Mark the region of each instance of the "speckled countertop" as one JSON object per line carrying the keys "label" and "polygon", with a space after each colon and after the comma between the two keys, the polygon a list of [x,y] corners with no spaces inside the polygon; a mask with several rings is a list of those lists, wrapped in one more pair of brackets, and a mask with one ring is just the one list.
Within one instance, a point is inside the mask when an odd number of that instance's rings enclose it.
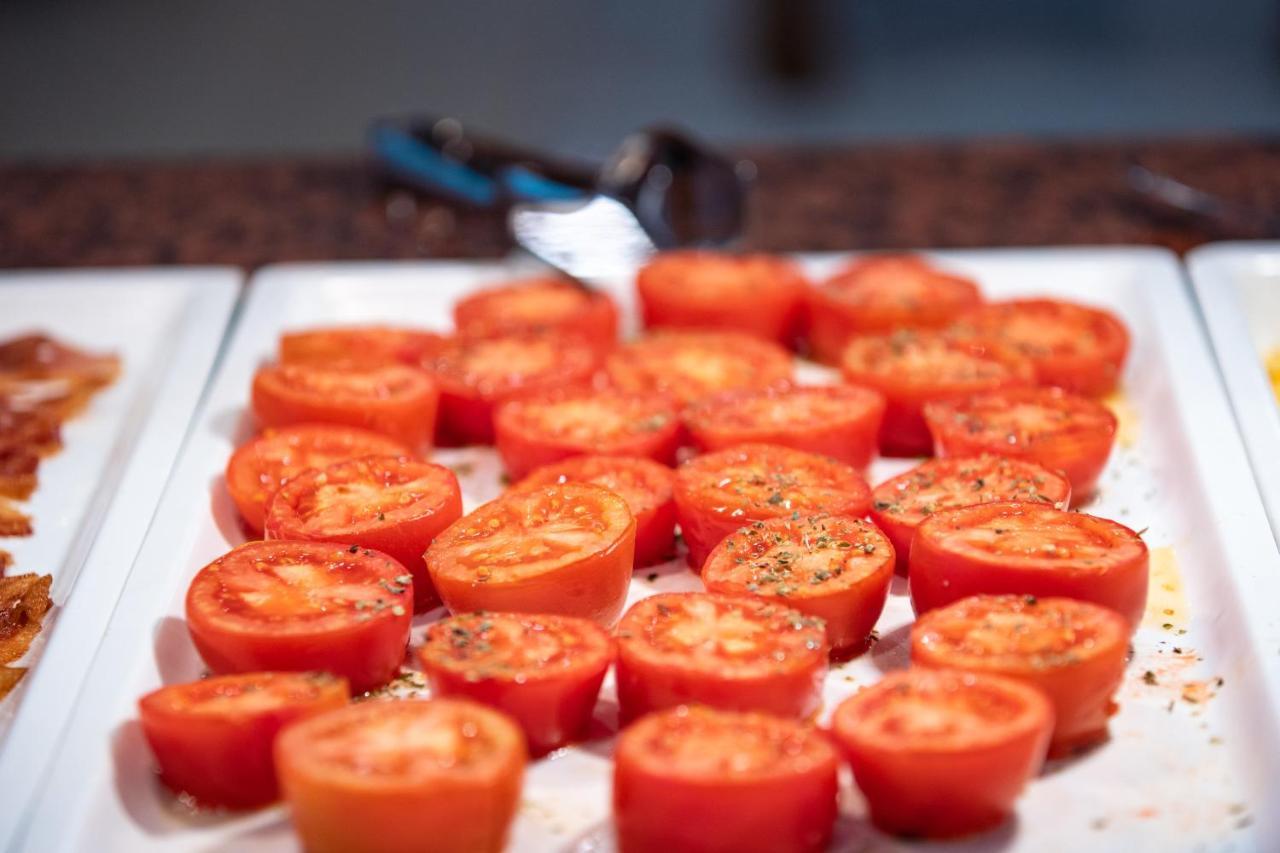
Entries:
{"label": "speckled countertop", "polygon": [[[780,250],[1131,243],[1164,245],[1180,251],[1209,240],[1265,236],[1249,223],[1226,224],[1197,221],[1151,209],[1127,188],[1124,169],[1135,160],[1198,187],[1262,209],[1280,210],[1280,139],[1224,138],[1126,143],[1017,141],[749,148],[739,151],[759,166],[746,241],[748,248]],[[220,159],[63,165],[0,162],[0,267],[231,263],[250,268],[274,261],[495,256],[510,248],[500,216],[385,192],[359,158]]]}

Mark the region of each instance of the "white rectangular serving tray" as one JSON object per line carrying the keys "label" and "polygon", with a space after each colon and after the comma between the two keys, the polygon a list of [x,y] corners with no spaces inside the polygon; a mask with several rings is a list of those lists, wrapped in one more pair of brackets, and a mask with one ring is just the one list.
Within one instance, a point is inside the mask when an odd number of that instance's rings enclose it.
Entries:
{"label": "white rectangular serving tray", "polygon": [[16,665],[31,667],[24,680],[0,704],[0,843],[11,835],[43,774],[124,583],[200,397],[239,292],[242,275],[230,267],[9,272],[0,274],[0,338],[31,331],[46,332],[74,347],[119,354],[122,364],[118,381],[95,395],[83,413],[63,425],[64,448],[40,463],[38,488],[25,508],[35,517],[33,537],[0,539],[0,545],[15,556],[9,573],[52,573],[52,607],[32,648]]}
{"label": "white rectangular serving tray", "polygon": [[[1154,553],[1150,616],[1139,629],[1110,744],[1049,768],[1020,801],[1017,820],[988,835],[930,850],[1280,850],[1280,616],[1280,558],[1176,259],[1160,249],[1104,248],[933,253],[938,263],[975,276],[990,298],[1047,293],[1106,306],[1122,314],[1133,333],[1133,350],[1116,407],[1122,421],[1120,441],[1090,510],[1142,530]],[[186,814],[158,784],[136,721],[135,698],[161,684],[197,678],[203,670],[182,622],[182,600],[191,575],[241,539],[221,477],[227,455],[249,433],[246,409],[252,371],[272,355],[280,331],[319,323],[387,321],[447,329],[452,302],[473,288],[513,275],[513,267],[499,262],[279,266],[258,273],[218,375],[199,414],[77,704],[77,710],[15,851],[289,851],[297,848],[282,807],[240,816]],[[610,851],[610,740],[578,745],[530,766],[509,849],[519,851]],[[902,581],[896,581],[872,652],[835,670],[828,680],[823,719],[840,699],[905,661],[910,607]],[[463,449],[434,455],[459,471],[468,510],[501,492],[500,470],[492,449]],[[860,798],[849,788],[834,848],[845,851],[916,849],[868,828]],[[635,577],[632,601],[658,590],[697,588],[697,579],[678,560]],[[608,728],[616,727],[612,685],[607,681],[597,717]],[[872,466],[873,483],[904,469],[909,462],[881,460]],[[815,276],[829,271],[843,256],[802,256]],[[630,281],[600,282],[630,306]],[[803,364],[806,379],[828,378],[823,369]]]}

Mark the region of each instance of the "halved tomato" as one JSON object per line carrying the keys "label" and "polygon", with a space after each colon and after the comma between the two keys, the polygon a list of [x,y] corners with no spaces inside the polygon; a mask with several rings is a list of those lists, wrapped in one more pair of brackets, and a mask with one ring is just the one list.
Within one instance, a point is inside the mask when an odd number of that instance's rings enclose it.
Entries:
{"label": "halved tomato", "polygon": [[1053,725],[1052,707],[1041,691],[1014,680],[991,675],[947,670],[915,669],[893,673],[841,703],[832,718],[832,733],[848,758],[857,784],[868,803],[872,822],[885,832],[915,837],[938,838],[966,835],[994,827],[1011,813],[1015,800],[1042,765]]}
{"label": "halved tomato", "polygon": [[869,637],[885,605],[895,566],[894,549],[887,537],[864,519],[817,515],[793,519],[788,516],[751,524],[726,537],[709,555],[700,575],[709,592],[763,597],[823,620],[834,658],[847,658],[866,650]]}
{"label": "halved tomato", "polygon": [[649,459],[613,456],[579,456],[536,469],[518,484],[518,488],[541,487],[570,482],[590,483],[607,489],[625,500],[636,522],[635,566],[639,568],[666,561],[674,556],[676,511],[673,495],[675,474],[672,470]]}
{"label": "halved tomato", "polygon": [[230,458],[225,473],[229,493],[250,532],[261,534],[268,505],[282,484],[305,470],[323,468],[341,461],[373,455],[386,456],[411,456],[411,451],[407,446],[384,435],[356,428],[319,424],[305,424],[267,430],[239,447]]}
{"label": "halved tomato", "polygon": [[158,763],[162,780],[176,792],[193,796],[201,805],[239,809],[260,807],[280,798],[271,749],[279,732],[288,724],[347,704],[349,693],[346,681],[324,673],[263,673],[217,676],[193,682],[163,687],[144,696],[138,701],[142,731]]}
{"label": "halved tomato", "polygon": [[1013,595],[969,597],[922,615],[911,630],[911,657],[914,665],[990,673],[1015,678],[1041,690],[1053,703],[1055,722],[1049,756],[1062,756],[1107,739],[1107,720],[1116,710],[1112,697],[1123,679],[1129,640],[1129,626],[1121,615],[1105,607],[1071,599]]}
{"label": "halved tomato", "polygon": [[741,333],[672,330],[648,335],[621,347],[609,356],[605,365],[608,382],[615,388],[631,392],[656,392],[668,394],[684,405],[719,392],[740,389],[764,389],[788,383],[792,375],[791,356],[781,347]]}
{"label": "halved tomato", "polygon": [[1073,501],[1078,503],[1090,497],[1111,452],[1117,428],[1117,418],[1107,407],[1093,400],[1052,388],[1022,388],[975,395],[967,398],[932,402],[925,406],[925,418],[933,437],[936,453],[942,457],[969,456],[986,453],[1025,459],[1064,473],[1071,484]]}
{"label": "halved tomato", "polygon": [[698,457],[678,468],[674,495],[680,527],[688,549],[688,564],[698,572],[712,550],[727,536],[750,522],[820,513],[853,517],[865,516],[870,509],[870,488],[856,469],[829,458],[773,445],[747,444]]}
{"label": "halved tomato", "polygon": [[1069,506],[1072,486],[1065,476],[1029,461],[988,455],[927,460],[918,466],[875,487],[872,493],[871,518],[892,541],[898,558],[898,569],[906,570],[911,542],[919,523],[938,511],[984,503],[1013,500],[1034,503],[1045,503],[1064,510]]}
{"label": "halved tomato", "polygon": [[737,331],[787,345],[796,334],[806,281],[798,266],[788,259],[765,254],[735,255],[703,251],[679,251],[659,254],[639,270],[636,283],[645,328],[673,327]]}
{"label": "halved tomato", "polygon": [[959,341],[940,332],[900,332],[885,336],[855,338],[844,351],[841,369],[847,382],[872,388],[884,394],[887,404],[880,432],[880,450],[884,455],[901,456],[930,455],[934,443],[923,416],[924,406],[931,401],[963,397],[977,392],[1030,385],[1035,377],[1030,361],[1000,346]]}
{"label": "halved tomato", "polygon": [[927,329],[944,327],[963,312],[980,304],[981,296],[977,285],[969,279],[937,269],[921,256],[887,254],[857,259],[818,286],[810,289],[807,295],[809,345],[816,360],[838,365],[845,347],[856,336],[886,334],[905,329]]}
{"label": "halved tomato", "polygon": [[756,710],[799,719],[810,718],[820,706],[829,649],[822,620],[761,598],[701,593],[662,593],[640,600],[627,611],[618,627],[617,691],[622,720],[632,720],[648,712],[686,704],[702,704],[727,710]]}
{"label": "halved tomato", "polygon": [[420,330],[380,325],[315,328],[285,333],[280,337],[279,354],[281,363],[310,365],[318,367],[368,369],[397,364],[417,366],[424,357],[442,348],[447,338],[435,333]]}
{"label": "halved tomato", "polygon": [[324,423],[365,428],[388,436],[415,450],[429,447],[435,422],[439,391],[429,375],[418,369],[397,365],[365,370],[328,369],[304,365],[272,365],[260,368],[253,379],[252,406],[259,423],[266,428],[306,423]]}
{"label": "halved tomato", "polygon": [[807,725],[758,713],[734,713],[703,707],[680,707],[646,717],[621,732],[614,755],[613,809],[620,853],[672,853],[677,850],[710,853],[777,853],[827,850],[837,813],[839,756],[827,738]]}
{"label": "halved tomato", "polygon": [[566,333],[583,338],[603,352],[616,345],[618,329],[618,311],[612,300],[602,292],[588,290],[562,278],[548,276],[515,281],[474,293],[454,304],[454,318],[459,333],[467,337],[494,337],[525,333]]}
{"label": "halved tomato", "polygon": [[570,457],[588,454],[646,457],[667,465],[673,465],[679,443],[680,421],[674,401],[664,395],[584,389],[551,392],[507,402],[498,409],[495,420],[496,445],[509,475],[519,478],[536,468]]}
{"label": "halved tomato", "polygon": [[243,544],[201,569],[191,582],[186,598],[186,621],[197,650],[212,671],[219,674],[277,670],[298,672],[323,671],[345,678],[357,694],[386,683],[397,673],[404,658],[410,628],[413,580],[404,567],[386,555],[352,546],[348,548],[322,543],[268,541]]}
{"label": "halved tomato", "polygon": [[511,491],[465,516],[436,537],[426,554],[426,564],[437,591],[451,612],[497,611],[558,614],[586,618],[607,627],[616,621],[624,605],[633,569],[636,523],[624,499],[603,488],[584,483],[567,483],[543,488]]}
{"label": "halved tomato", "polygon": [[527,756],[520,729],[505,716],[476,703],[453,699],[364,702],[308,719],[289,728],[276,740],[275,757],[281,785],[303,847],[310,853],[349,853],[356,850],[384,853],[501,853],[518,804]]}
{"label": "halved tomato", "polygon": [[436,378],[441,390],[440,415],[437,437],[443,445],[492,444],[494,440],[494,413],[499,404],[523,395],[584,384],[588,382],[599,366],[599,353],[584,339],[563,335],[514,334],[489,338],[459,338],[423,364]]}
{"label": "halved tomato", "polygon": [[345,543],[385,553],[405,567],[413,577],[414,612],[424,612],[440,604],[424,565],[423,556],[433,539],[462,515],[461,491],[455,474],[448,467],[394,456],[374,456],[338,463],[322,469],[305,471],[284,484],[278,491],[269,508],[264,530],[268,539]]}
{"label": "halved tomato", "polygon": [[867,467],[875,454],[879,429],[886,405],[883,395],[869,388],[838,385],[834,386],[796,386],[780,389],[726,392],[690,406],[684,413],[685,424],[697,445],[704,450],[718,450],[745,443],[773,444],[831,457],[861,470]]}
{"label": "halved tomato", "polygon": [[1040,384],[1058,387],[1089,396],[1102,396],[1116,389],[1129,348],[1129,333],[1123,322],[1111,312],[1070,302],[1047,299],[1022,299],[985,305],[959,318],[953,331],[962,335],[972,335],[985,340],[997,340],[1016,349],[1032,361]]}
{"label": "halved tomato", "polygon": [[1144,612],[1148,583],[1148,547],[1134,531],[1116,522],[1078,512],[1065,512],[1044,504],[999,502],[946,511],[931,516],[918,527],[910,552],[909,584],[914,610],[920,614],[969,596],[983,594],[1015,594],[1042,597],[1059,596],[1092,602],[1118,611],[1135,630]]}
{"label": "halved tomato", "polygon": [[613,641],[603,629],[591,621],[564,616],[491,613],[453,615],[430,625],[417,655],[429,679],[433,695],[472,699],[508,714],[522,728],[532,756],[540,756],[586,736],[602,681],[614,657]]}

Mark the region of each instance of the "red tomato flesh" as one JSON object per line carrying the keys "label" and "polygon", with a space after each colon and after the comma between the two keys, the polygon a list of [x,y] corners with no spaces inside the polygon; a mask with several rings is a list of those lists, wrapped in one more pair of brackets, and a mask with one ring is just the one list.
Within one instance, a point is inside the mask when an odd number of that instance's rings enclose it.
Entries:
{"label": "red tomato flesh", "polygon": [[420,330],[383,326],[352,326],[320,328],[284,333],[281,337],[279,351],[281,363],[308,365],[325,368],[342,368],[371,369],[394,364],[418,365],[422,358],[442,347],[446,339],[440,335]]}
{"label": "red tomato flesh", "polygon": [[791,356],[781,347],[741,333],[673,330],[651,334],[623,346],[610,355],[605,366],[608,381],[614,388],[631,392],[665,393],[685,405],[720,392],[743,389],[763,389],[788,384],[792,375]]}
{"label": "red tomato flesh", "polygon": [[460,300],[454,307],[454,318],[459,333],[466,337],[495,337],[527,333],[542,334],[553,333],[574,335],[588,341],[602,352],[616,344],[618,325],[618,311],[612,300],[601,292],[587,290],[561,278],[541,277],[515,281],[480,291]]}

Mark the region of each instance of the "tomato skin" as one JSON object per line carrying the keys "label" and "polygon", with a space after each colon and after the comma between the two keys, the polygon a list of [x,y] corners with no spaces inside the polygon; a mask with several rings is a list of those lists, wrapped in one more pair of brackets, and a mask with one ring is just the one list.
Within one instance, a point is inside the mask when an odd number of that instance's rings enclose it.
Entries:
{"label": "tomato skin", "polygon": [[783,344],[789,343],[797,331],[801,302],[806,282],[798,267],[788,259],[767,255],[731,255],[702,251],[675,251],[661,253],[642,267],[637,274],[636,285],[645,328],[668,327],[735,331]]}
{"label": "tomato skin", "polygon": [[668,394],[685,406],[719,392],[743,389],[764,389],[788,384],[792,378],[792,358],[781,346],[742,333],[671,329],[648,334],[617,349],[605,361],[605,372],[609,386],[624,391]]}
{"label": "tomato skin", "polygon": [[[1005,596],[974,596],[925,613],[911,628],[911,658],[913,665],[991,673],[1017,679],[1041,690],[1053,704],[1055,722],[1049,757],[1064,756],[1107,739],[1107,721],[1116,708],[1112,699],[1123,678],[1128,650],[1129,626],[1122,616],[1109,608],[1070,599]],[[1035,643],[1050,643],[1038,637],[1056,632],[1066,637],[1065,648],[1048,647],[1042,652],[1033,651]],[[1000,621],[992,629],[981,624],[994,618]]]}
{"label": "tomato skin", "polygon": [[[424,558],[437,591],[452,614],[479,611],[541,613],[581,617],[610,628],[616,621],[624,606],[633,570],[636,524],[623,499],[595,484],[568,483],[536,489],[511,491],[458,520],[433,541]],[[468,553],[487,544],[502,555],[521,543],[544,544],[542,540],[533,541],[523,520],[535,515],[548,517],[554,529],[574,522],[581,507],[588,508],[581,517],[602,527],[598,543],[569,552],[550,566],[535,566],[522,575],[507,565],[498,566],[491,560],[469,560]],[[515,562],[528,568],[525,552]],[[491,535],[504,537],[498,545],[492,545]],[[556,529],[552,535],[561,536],[563,531]]]}
{"label": "tomato skin", "polygon": [[305,423],[323,423],[364,428],[386,435],[413,449],[429,448],[439,400],[439,391],[429,376],[414,368],[397,365],[367,370],[351,370],[320,368],[307,365],[269,365],[258,370],[253,380],[252,407],[257,420],[263,427],[279,427]]}
{"label": "tomato skin", "polygon": [[680,527],[688,550],[688,564],[698,572],[713,549],[726,537],[747,523],[791,516],[797,510],[804,516],[819,512],[852,517],[865,516],[870,509],[870,488],[855,469],[831,459],[774,445],[747,444],[697,457],[678,468],[674,498]]}
{"label": "tomato skin", "polygon": [[282,333],[279,345],[279,359],[282,364],[308,365],[325,368],[370,369],[397,364],[416,366],[422,358],[444,346],[445,338],[437,334],[420,330],[385,326],[358,326],[318,328]]}
{"label": "tomato skin", "polygon": [[[523,731],[531,756],[541,756],[586,736],[603,679],[614,658],[613,640],[602,628],[587,620],[561,616],[485,613],[449,617],[431,625],[417,654],[429,680],[433,695],[466,698],[504,712],[517,722]],[[569,640],[562,644],[558,660],[531,665],[515,659],[507,665],[501,650],[486,655],[486,662],[469,661],[465,650],[454,647],[460,635],[467,644],[491,642],[495,622],[502,628],[521,632],[528,642],[544,634],[569,635]],[[520,649],[507,651],[507,661],[518,657]]]}
{"label": "tomato skin", "polygon": [[[889,537],[897,554],[899,571],[906,573],[911,542],[917,528],[927,515],[940,510],[996,501],[1015,500],[1046,503],[1064,510],[1070,505],[1071,485],[1065,476],[1029,461],[989,455],[927,460],[914,468],[880,484],[873,489],[871,519]],[[928,514],[916,508],[920,492],[939,488],[939,482],[944,493],[939,497],[932,497]]]}
{"label": "tomato skin", "polygon": [[[519,729],[502,714],[474,703],[456,699],[427,700],[367,701],[309,719],[287,729],[276,742],[275,760],[294,826],[307,853],[501,853],[518,805],[527,753]],[[396,755],[375,755],[393,766],[385,771],[362,772],[338,765],[328,755],[347,746],[346,763],[358,765],[361,732],[375,732],[381,737],[365,737],[378,743],[393,739],[394,732],[377,730],[389,720],[408,726],[416,723],[464,745],[459,748],[484,752],[470,766],[429,766],[431,745],[415,748],[413,740]]]}
{"label": "tomato skin", "polygon": [[[567,458],[591,454],[611,456],[646,457],[668,466],[674,464],[680,441],[681,422],[674,402],[664,395],[628,393],[582,389],[567,391],[558,391],[507,402],[498,408],[495,418],[496,446],[511,477],[523,477],[535,469]],[[614,418],[623,420],[622,424],[609,422]]]}
{"label": "tomato skin", "polygon": [[729,392],[709,398],[686,409],[684,416],[686,425],[697,446],[704,451],[719,450],[746,443],[772,444],[830,457],[862,470],[868,466],[876,452],[877,438],[886,405],[883,395],[871,389],[852,386],[797,386],[780,389]]}
{"label": "tomato skin", "polygon": [[[1077,504],[1091,496],[1113,448],[1117,426],[1116,416],[1106,407],[1090,399],[1074,395],[1057,388],[1013,389],[959,399],[934,401],[925,406],[924,413],[937,455],[945,457],[974,455],[988,453],[1025,459],[1063,473],[1071,483],[1073,499]],[[1055,421],[1034,435],[1013,426],[1005,427],[1005,419],[1010,411],[1034,409]],[[1019,433],[1016,440],[1009,440],[1014,431]]]}
{"label": "tomato skin", "polygon": [[612,299],[600,291],[587,291],[562,278],[547,276],[519,280],[476,292],[457,302],[453,308],[455,324],[460,334],[467,337],[497,337],[514,334],[534,334],[557,333],[581,337],[602,353],[616,345],[618,330],[618,311]]}
{"label": "tomato skin", "polygon": [[[349,696],[346,681],[323,674],[254,673],[245,675],[218,676],[191,683],[166,686],[141,697],[138,703],[142,730],[160,768],[161,777],[172,790],[195,797],[201,805],[237,809],[257,808],[280,798],[271,749],[278,734],[288,724],[325,711],[345,706]],[[290,691],[272,708],[228,709],[220,713],[202,713],[189,707],[205,698],[225,693],[234,696],[245,690]]]}
{"label": "tomato skin", "polygon": [[[357,694],[387,683],[399,670],[408,640],[412,603],[412,586],[395,583],[407,573],[402,565],[377,552],[344,548],[322,543],[263,541],[243,544],[202,569],[191,582],[186,599],[187,624],[196,649],[213,673],[224,674],[264,671],[325,671],[346,679]],[[340,612],[318,621],[322,624],[290,623],[287,618],[264,619],[230,613],[222,602],[230,594],[226,583],[240,572],[259,573],[265,567],[287,567],[303,563],[317,563],[333,567],[346,567],[369,578],[369,587],[386,605],[369,614]]]}
{"label": "tomato skin", "polygon": [[[1018,796],[1043,763],[1052,727],[1052,706],[1039,691],[1014,680],[952,670],[912,669],[893,673],[841,703],[832,719],[832,734],[843,751],[869,807],[872,822],[884,832],[912,837],[947,838],[976,833],[996,826],[1009,815]],[[1013,719],[988,720],[982,732],[967,739],[962,735],[942,740],[915,732],[888,738],[869,716],[885,706],[891,710],[907,694],[944,714],[950,696],[972,694],[979,690],[1015,707]]]}
{"label": "tomato skin", "polygon": [[[914,610],[918,615],[973,595],[988,594],[1032,595],[1039,598],[1064,597],[1087,601],[1118,611],[1135,631],[1144,613],[1148,583],[1148,548],[1134,531],[1116,522],[1077,512],[1066,512],[1041,504],[998,502],[937,513],[919,526],[911,547],[909,566],[909,587]],[[1084,561],[1078,558],[1020,554],[1012,555],[980,550],[949,540],[969,530],[996,529],[992,524],[1016,534],[1024,523],[1045,537],[1044,529],[1056,528],[1068,535],[1082,535],[1105,550],[1105,556]]]}
{"label": "tomato skin", "polygon": [[[806,725],[761,714],[724,712],[702,707],[680,707],[645,717],[621,732],[614,755],[613,809],[620,853],[814,853],[827,849],[837,814],[839,756],[824,736]],[[737,772],[724,765],[710,769],[682,766],[678,750],[695,748],[710,737],[713,743],[731,738],[761,740],[778,753],[765,766]]]}
{"label": "tomato skin", "polygon": [[[641,600],[629,609],[617,627],[618,657],[615,673],[621,720],[630,721],[652,711],[688,704],[702,704],[723,710],[758,711],[798,719],[810,718],[819,708],[829,649],[821,621],[763,599],[705,593],[663,593]],[[678,627],[713,613],[718,621],[710,640],[687,642]],[[729,655],[719,651],[724,635],[746,622],[755,647]],[[771,639],[782,659],[762,647]]]}
{"label": "tomato skin", "polygon": [[676,508],[673,495],[675,475],[672,470],[649,459],[612,456],[593,455],[575,457],[534,469],[515,488],[543,487],[566,482],[586,482],[604,487],[624,498],[635,519],[636,524],[634,564],[637,569],[668,561],[675,553]]}
{"label": "tomato skin", "polygon": [[[896,563],[895,550],[886,536],[865,520],[811,515],[801,519],[777,518],[739,529],[716,546],[703,567],[701,577],[709,592],[743,596],[757,596],[824,620],[833,658],[848,658],[864,651],[871,633],[885,606]],[[828,560],[819,576],[813,573],[814,561],[825,556]],[[842,584],[839,576],[829,577],[836,570],[857,578]],[[805,568],[792,568],[799,561]]]}
{"label": "tomato skin", "polygon": [[[265,525],[266,539],[326,542],[356,545],[386,554],[408,569],[413,576],[414,612],[425,612],[440,604],[425,567],[423,556],[434,537],[463,515],[461,492],[455,473],[443,466],[394,456],[373,456],[343,462],[318,470],[305,471],[283,485],[271,503]],[[316,509],[317,495],[329,489],[341,490],[347,483],[360,490],[408,484],[416,480],[423,481],[429,494],[381,515],[381,519],[357,519],[344,522],[326,523],[320,515],[324,508]]]}

